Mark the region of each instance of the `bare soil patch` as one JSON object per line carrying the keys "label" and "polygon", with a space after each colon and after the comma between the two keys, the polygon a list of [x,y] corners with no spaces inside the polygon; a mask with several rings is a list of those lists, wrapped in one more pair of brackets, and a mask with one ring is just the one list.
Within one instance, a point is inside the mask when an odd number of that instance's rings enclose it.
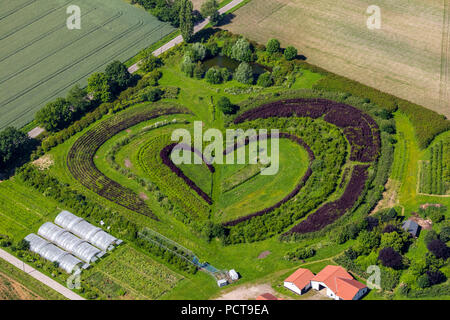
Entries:
{"label": "bare soil patch", "polygon": [[50,168],[54,163],[54,161],[50,155],[45,155],[40,158],[32,162],[39,170],[46,170]]}
{"label": "bare soil patch", "polygon": [[395,206],[396,205],[398,201],[397,200],[398,190],[401,184],[397,181],[392,179],[388,179],[388,181],[385,186],[385,190],[386,189],[383,193],[382,199],[379,201],[377,205],[370,214],[373,214],[380,210],[387,208],[391,208]]}
{"label": "bare soil patch", "polygon": [[139,195],[139,198],[145,201],[145,200],[149,200],[149,198],[145,193],[141,192]]}
{"label": "bare soil patch", "polygon": [[130,168],[132,167],[132,164],[130,160],[129,159],[125,159],[124,162],[125,167]]}
{"label": "bare soil patch", "polygon": [[425,219],[420,217],[417,213],[413,212],[411,217],[409,218],[414,221],[422,228],[427,230],[431,230],[432,228],[432,221],[429,219]]}
{"label": "bare soil patch", "polygon": [[215,300],[254,300],[260,295],[264,293],[270,293],[279,298],[288,299],[292,299],[288,297],[283,296],[274,290],[271,285],[266,283],[266,284],[245,285],[237,287],[237,288],[231,291],[224,293]]}
{"label": "bare soil patch", "polygon": [[272,253],[269,251],[264,251],[262,252],[261,252],[257,258],[259,259],[263,259],[269,255],[270,254]]}
{"label": "bare soil patch", "polygon": [[14,280],[10,278],[6,275],[0,272],[0,300],[42,300],[42,298],[29,290]]}

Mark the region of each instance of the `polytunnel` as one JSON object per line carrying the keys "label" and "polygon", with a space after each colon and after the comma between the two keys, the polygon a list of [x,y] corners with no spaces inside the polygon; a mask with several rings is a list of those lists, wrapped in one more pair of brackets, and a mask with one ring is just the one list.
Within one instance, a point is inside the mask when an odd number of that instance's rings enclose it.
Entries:
{"label": "polytunnel", "polygon": [[62,211],[55,219],[55,223],[65,229],[66,229],[82,239],[88,242],[104,251],[112,250],[115,244],[120,244],[121,241],[107,233],[100,228],[93,225],[89,223],[83,219],[67,211]]}
{"label": "polytunnel", "polygon": [[50,222],[47,222],[42,225],[38,231],[38,235],[44,238],[53,243],[77,257],[84,261],[89,263],[98,260],[97,256],[101,254],[101,251],[80,238]]}
{"label": "polytunnel", "polygon": [[83,264],[83,262],[60,248],[47,241],[35,234],[30,234],[24,238],[29,243],[31,251],[38,254],[45,259],[53,263],[56,262],[58,263],[59,267],[71,274],[77,266]]}

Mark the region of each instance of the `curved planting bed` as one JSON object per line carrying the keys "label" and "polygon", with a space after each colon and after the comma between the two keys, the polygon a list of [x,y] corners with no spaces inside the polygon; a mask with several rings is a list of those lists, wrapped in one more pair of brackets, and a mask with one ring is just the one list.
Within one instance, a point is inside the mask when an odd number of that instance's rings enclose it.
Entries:
{"label": "curved planting bed", "polygon": [[305,233],[317,231],[335,221],[347,211],[353,207],[364,189],[368,175],[367,170],[369,166],[367,165],[356,165],[353,170],[349,183],[342,196],[338,200],[325,204],[303,221],[294,227],[286,234],[295,233]]}
{"label": "curved planting bed", "polygon": [[288,99],[264,105],[260,107],[245,112],[237,117],[234,121],[235,124],[262,118],[281,117],[288,117],[295,116],[299,117],[322,118],[327,122],[333,124],[342,129],[351,146],[351,161],[370,162],[375,160],[379,154],[380,146],[380,136],[378,126],[372,118],[358,109],[348,105],[324,99]]}
{"label": "curved planting bed", "polygon": [[183,179],[185,183],[207,202],[208,204],[212,205],[212,199],[199,187],[189,178],[183,173],[183,171],[174,164],[170,156],[172,152],[176,149],[181,149],[188,150],[194,153],[200,157],[203,161],[211,173],[214,173],[215,170],[213,166],[207,162],[202,153],[193,147],[183,144],[174,143],[169,145],[168,145],[161,150],[160,155],[163,163],[170,168],[172,172],[182,179]]}
{"label": "curved planting bed", "polygon": [[[278,118],[288,118],[292,117],[303,118],[321,119],[340,128],[350,144],[351,148],[350,161],[368,163],[364,165],[355,165],[351,178],[342,196],[337,200],[326,204],[320,207],[305,220],[290,230],[288,233],[305,233],[319,230],[335,221],[355,205],[365,186],[368,176],[368,167],[378,158],[381,143],[378,125],[372,118],[355,107],[324,99],[289,99],[263,105],[245,112],[234,119],[234,124],[242,124],[263,119]],[[294,197],[302,187],[298,188],[281,202],[260,212],[226,223],[229,226],[234,226],[238,228],[236,237],[246,237],[250,233],[260,237],[254,229],[268,223],[274,224],[265,220],[256,220],[251,224],[255,217],[262,218],[268,213],[280,207]],[[292,212],[295,206],[283,206],[282,211],[278,211],[285,226],[291,221],[302,217]],[[263,227],[268,231],[280,230],[280,226]],[[266,219],[276,219],[276,215],[272,214]],[[306,180],[314,171],[308,171]],[[303,179],[299,186],[303,185],[307,181]],[[293,213],[286,214],[285,210]]]}
{"label": "curved planting bed", "polygon": [[[225,226],[234,226],[242,222],[250,219],[254,217],[263,215],[279,207],[286,202],[293,198],[300,190],[304,185],[312,173],[311,166],[312,162],[315,158],[314,154],[310,147],[300,138],[291,134],[281,132],[279,135],[279,138],[287,138],[305,148],[309,156],[310,164],[306,172],[297,186],[285,197],[280,201],[273,205],[269,207],[259,211],[237,219],[224,223]],[[244,146],[255,140],[256,137],[251,137],[246,139],[244,143],[236,143],[233,147],[229,148],[224,151],[224,155],[234,151],[239,148]]]}
{"label": "curved planting bed", "polygon": [[99,147],[116,134],[130,127],[140,123],[160,116],[181,113],[188,113],[186,110],[176,106],[167,106],[160,104],[156,106],[141,107],[121,113],[102,122],[82,135],[73,145],[69,151],[67,159],[67,165],[70,172],[82,185],[103,197],[131,210],[156,219],[154,215],[142,199],[131,190],[110,179],[98,170],[94,163],[94,157]]}

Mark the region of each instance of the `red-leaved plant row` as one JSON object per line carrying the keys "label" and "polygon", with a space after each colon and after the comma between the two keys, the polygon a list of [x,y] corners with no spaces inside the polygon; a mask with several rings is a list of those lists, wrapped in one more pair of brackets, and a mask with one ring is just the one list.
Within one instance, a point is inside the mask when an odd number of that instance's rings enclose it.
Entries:
{"label": "red-leaved plant row", "polygon": [[334,222],[348,210],[352,208],[358,199],[359,196],[364,189],[368,174],[367,170],[370,165],[356,165],[353,170],[349,183],[342,196],[338,200],[325,204],[312,214],[308,216],[308,218],[298,224],[285,234],[286,235],[293,233],[307,233],[317,231]]}
{"label": "red-leaved plant row", "polygon": [[186,145],[175,143],[168,145],[161,150],[160,154],[163,164],[170,168],[172,172],[182,179],[183,179],[186,184],[192,189],[209,204],[212,205],[212,199],[199,187],[189,178],[183,173],[183,171],[174,164],[171,158],[171,154],[174,149],[183,148],[186,150],[189,150],[200,156],[205,164],[212,173],[214,172],[214,167],[210,164],[206,162],[201,152],[193,147]]}
{"label": "red-leaved plant row", "polygon": [[118,133],[130,127],[140,123],[160,116],[181,113],[187,113],[187,111],[177,107],[168,107],[164,108],[142,109],[115,116],[102,122],[82,135],[73,145],[69,151],[67,159],[67,165],[70,172],[82,185],[103,197],[126,208],[157,220],[157,218],[143,200],[131,190],[110,179],[98,170],[94,162],[94,156],[101,145]]}
{"label": "red-leaved plant row", "polygon": [[378,156],[380,148],[380,135],[377,123],[371,117],[354,107],[344,104],[324,99],[288,99],[264,105],[260,107],[249,110],[238,116],[234,121],[235,124],[241,123],[245,121],[255,120],[261,118],[298,116],[299,117],[308,117],[316,119],[322,117],[324,120],[341,128],[351,145],[351,155],[350,159],[353,161],[370,162],[374,161]]}
{"label": "red-leaved plant row", "polygon": [[[312,162],[315,158],[313,151],[310,148],[302,139],[296,136],[290,134],[284,133],[280,133],[278,138],[286,138],[300,145],[307,150],[309,157],[310,161],[310,165],[298,185],[285,197],[283,199],[272,206],[262,210],[234,220],[226,222],[222,225],[227,226],[234,226],[240,223],[250,219],[254,217],[263,215],[279,207],[291,199],[298,194],[301,189],[312,174],[311,165]],[[244,143],[235,143],[234,148],[227,148],[224,153],[226,154],[240,147],[247,145],[251,141],[255,141],[257,137],[247,137]]]}

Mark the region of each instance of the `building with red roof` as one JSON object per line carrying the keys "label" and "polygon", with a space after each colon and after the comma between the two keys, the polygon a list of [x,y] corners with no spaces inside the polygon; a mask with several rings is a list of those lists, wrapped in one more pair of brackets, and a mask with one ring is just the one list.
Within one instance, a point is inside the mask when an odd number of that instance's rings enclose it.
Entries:
{"label": "building with red roof", "polygon": [[277,298],[277,297],[270,293],[265,293],[263,294],[262,294],[255,299],[258,300],[281,300]]}
{"label": "building with red roof", "polygon": [[311,280],[312,289],[319,290],[326,288],[327,296],[336,300],[359,300],[369,289],[363,284],[354,279],[343,267],[328,265],[315,276]]}
{"label": "building with red roof", "polygon": [[310,270],[302,268],[300,268],[297,270],[287,278],[284,281],[284,287],[300,295],[304,294],[304,293],[310,289],[311,285],[311,281],[314,277],[314,275]]}

